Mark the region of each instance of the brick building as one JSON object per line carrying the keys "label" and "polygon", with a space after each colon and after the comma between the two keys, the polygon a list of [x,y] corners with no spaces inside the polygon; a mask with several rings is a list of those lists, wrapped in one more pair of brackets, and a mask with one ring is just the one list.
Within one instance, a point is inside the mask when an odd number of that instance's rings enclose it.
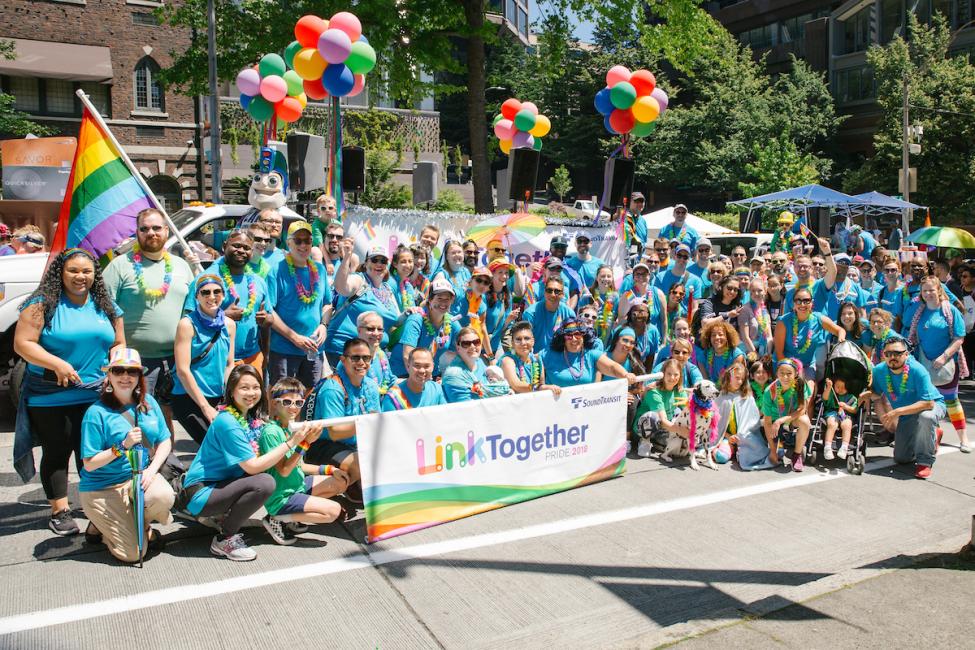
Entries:
{"label": "brick building", "polygon": [[12,60],[0,60],[0,89],[16,98],[16,108],[65,135],[76,136],[82,108],[74,93],[79,87],[89,95],[132,160],[161,201],[172,211],[198,196],[197,163],[198,150],[194,145],[199,126],[193,98],[163,89],[156,79],[157,72],[171,63],[169,52],[189,46],[190,38],[188,31],[159,23],[152,12],[164,3],[153,0],[3,0],[0,4],[0,39],[14,41],[17,56]]}

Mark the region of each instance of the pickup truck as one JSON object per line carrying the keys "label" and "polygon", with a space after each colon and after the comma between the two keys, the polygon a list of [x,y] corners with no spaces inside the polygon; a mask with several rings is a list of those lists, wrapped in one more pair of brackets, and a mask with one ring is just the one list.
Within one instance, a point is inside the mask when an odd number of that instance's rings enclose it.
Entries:
{"label": "pickup truck", "polygon": [[[23,365],[13,349],[13,340],[20,306],[39,285],[48,257],[47,253],[13,255],[0,257],[0,415],[7,415],[2,411],[9,405],[16,404],[16,389]],[[250,205],[224,205],[200,204],[189,206],[171,215],[174,224],[187,242],[201,258],[201,262],[205,265],[213,259],[207,253],[214,232],[235,228],[252,209]],[[284,219],[285,232],[289,223],[302,217],[285,206],[280,211]],[[129,239],[116,248],[116,254],[126,254],[131,248],[134,240]],[[166,245],[168,249],[179,244],[176,236],[172,235]],[[6,395],[10,400],[1,399]]]}
{"label": "pickup truck", "polygon": [[610,213],[604,210],[598,210],[598,203],[591,200],[576,200],[572,206],[566,208],[567,214],[575,216],[581,216],[596,217],[598,212],[599,218],[610,217]]}

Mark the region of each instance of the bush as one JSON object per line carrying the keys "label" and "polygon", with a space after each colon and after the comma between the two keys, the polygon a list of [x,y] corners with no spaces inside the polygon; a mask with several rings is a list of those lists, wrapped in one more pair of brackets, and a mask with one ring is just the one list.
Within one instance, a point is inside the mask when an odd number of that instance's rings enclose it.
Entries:
{"label": "bush", "polygon": [[722,213],[700,212],[694,212],[695,216],[708,221],[735,231],[739,230],[739,216],[735,213]]}
{"label": "bush", "polygon": [[444,189],[439,191],[438,199],[430,205],[428,209],[432,211],[447,212],[472,212],[472,207],[467,205],[459,191],[451,189]]}

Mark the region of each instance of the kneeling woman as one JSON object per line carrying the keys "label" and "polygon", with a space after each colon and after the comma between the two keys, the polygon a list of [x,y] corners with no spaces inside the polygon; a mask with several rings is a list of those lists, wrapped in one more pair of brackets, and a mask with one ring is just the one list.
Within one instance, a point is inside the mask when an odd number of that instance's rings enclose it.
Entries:
{"label": "kneeling woman", "polygon": [[[275,542],[284,545],[294,544],[295,539],[290,530],[281,524],[288,522],[307,524],[323,524],[346,519],[341,505],[329,498],[345,491],[349,484],[348,473],[331,465],[311,465],[303,462],[307,447],[321,435],[322,426],[308,428],[305,438],[296,452],[289,452],[267,472],[275,479],[276,488],[264,505],[268,513],[262,523]],[[275,384],[271,391],[271,408],[273,420],[263,427],[259,443],[260,452],[267,454],[283,443],[287,444],[289,423],[297,420],[304,402],[305,387],[296,378],[286,377]]]}
{"label": "kneeling woman", "polygon": [[593,329],[583,324],[575,318],[566,319],[551,341],[550,348],[545,354],[543,360],[548,383],[560,387],[572,386],[596,382],[597,371],[604,376],[625,379],[631,384],[636,383],[636,376],[611,359],[602,351],[594,348],[595,336]]}
{"label": "kneeling woman", "polygon": [[268,406],[261,377],[254,367],[246,364],[234,368],[228,377],[224,400],[225,406],[213,420],[198,452],[185,476],[179,502],[191,515],[221,518],[220,533],[213,538],[210,548],[212,554],[236,561],[248,561],[256,558],[256,552],[246,545],[239,531],[248,518],[264,505],[275,489],[275,480],[265,471],[275,465],[305,439],[308,430],[302,429],[260,456],[258,441],[263,423],[261,419]]}
{"label": "kneeling woman", "polygon": [[141,488],[144,492],[146,534],[142,553],[160,541],[159,532],[148,528],[153,520],[167,525],[172,519],[170,511],[175,497],[171,486],[157,473],[172,449],[171,437],[163,414],[156,400],[147,393],[143,367],[137,351],[123,348],[115,351],[107,368],[108,375],[99,400],[86,411],[81,424],[81,452],[83,460],[79,489],[84,512],[91,523],[85,535],[90,539],[101,539],[115,558],[128,563],[139,561],[138,536],[132,509],[133,468],[126,452],[140,445]]}
{"label": "kneeling woman", "polygon": [[772,466],[779,464],[778,451],[778,440],[780,431],[783,427],[791,425],[795,427],[792,467],[795,472],[803,471],[803,448],[810,430],[810,421],[805,412],[807,402],[812,396],[812,388],[803,379],[803,362],[790,358],[785,358],[778,362],[775,380],[766,389],[761,401],[760,408],[763,418],[763,428],[769,447],[769,461]]}

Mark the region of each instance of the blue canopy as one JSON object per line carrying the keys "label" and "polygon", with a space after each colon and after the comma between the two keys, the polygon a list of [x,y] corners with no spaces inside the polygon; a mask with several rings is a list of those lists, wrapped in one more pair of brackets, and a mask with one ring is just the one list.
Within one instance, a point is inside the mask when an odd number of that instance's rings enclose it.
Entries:
{"label": "blue canopy", "polygon": [[873,191],[852,196],[857,200],[858,205],[863,206],[864,211],[872,214],[893,213],[899,212],[906,209],[922,209],[926,206],[922,206],[885,195],[875,191]]}
{"label": "blue canopy", "polygon": [[792,207],[796,208],[823,207],[848,207],[862,203],[855,198],[835,190],[816,184],[811,184],[795,188],[730,202],[726,205],[744,207],[750,209],[764,207]]}

